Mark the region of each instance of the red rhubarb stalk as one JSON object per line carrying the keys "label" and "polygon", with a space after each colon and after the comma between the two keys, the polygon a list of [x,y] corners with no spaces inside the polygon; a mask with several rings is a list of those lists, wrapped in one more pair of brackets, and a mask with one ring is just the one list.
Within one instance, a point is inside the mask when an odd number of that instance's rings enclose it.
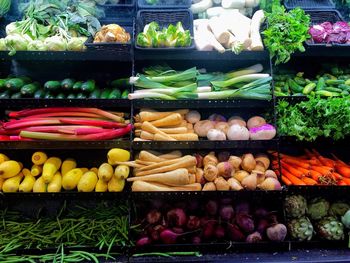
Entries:
{"label": "red rhubarb stalk", "polygon": [[25,122],[13,123],[6,123],[2,126],[7,130],[8,129],[16,129],[28,127],[37,126],[48,125],[53,124],[58,124],[62,123],[58,120],[29,120]]}
{"label": "red rhubarb stalk", "polygon": [[96,133],[109,132],[113,131],[113,129],[95,128],[78,128],[76,129],[75,130],[75,134],[78,135],[83,135],[92,134]]}
{"label": "red rhubarb stalk", "polygon": [[10,137],[5,135],[0,135],[0,141],[6,141],[10,140]]}
{"label": "red rhubarb stalk", "polygon": [[111,128],[121,128],[126,126],[126,124],[122,123],[113,122],[109,121],[96,120],[82,119],[62,118],[59,119],[60,122],[65,124],[82,125],[87,125],[100,127]]}
{"label": "red rhubarb stalk", "polygon": [[[101,116],[97,114],[92,113],[78,112],[55,112],[51,113],[47,113],[32,115],[25,118],[34,118],[51,117],[80,117],[97,118],[101,118]],[[106,119],[105,117],[104,119]]]}
{"label": "red rhubarb stalk", "polygon": [[59,126],[53,125],[55,126],[40,126],[30,127],[22,129],[23,130],[27,131],[40,132],[58,132],[59,129],[69,130],[73,131],[77,129],[78,128],[95,128],[95,126],[87,126],[65,125]]}
{"label": "red rhubarb stalk", "polygon": [[24,138],[20,136],[9,136],[11,141],[32,141],[32,139],[28,138]]}

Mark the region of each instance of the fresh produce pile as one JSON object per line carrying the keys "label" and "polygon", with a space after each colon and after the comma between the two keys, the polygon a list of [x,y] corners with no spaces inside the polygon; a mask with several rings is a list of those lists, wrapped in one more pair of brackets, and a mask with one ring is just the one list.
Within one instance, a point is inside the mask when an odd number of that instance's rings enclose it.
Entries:
{"label": "fresh produce pile", "polygon": [[[24,168],[22,163],[10,159],[5,154],[0,154],[0,190],[5,193],[20,192],[34,192],[38,193],[47,192],[60,192],[63,190],[78,190],[78,192],[121,192],[125,185],[125,180],[129,174],[129,167],[125,165],[117,165],[118,162],[124,162],[130,160],[130,153],[122,149],[115,148],[110,150],[107,155],[108,163],[102,163],[99,168],[94,167],[89,170],[88,168],[78,168],[77,163],[74,159],[68,158],[62,161],[59,157],[48,157],[46,153],[42,152],[36,152],[31,156],[32,163],[32,167]],[[112,166],[116,166],[115,170]]]}
{"label": "fresh produce pile", "polygon": [[240,116],[233,116],[228,119],[221,115],[217,114],[210,115],[207,120],[201,120],[201,114],[194,110],[183,109],[170,112],[161,112],[145,110],[141,110],[135,117],[135,141],[148,141],[152,140],[157,141],[197,141],[200,137],[215,141],[230,140],[269,140],[275,137],[276,133],[275,129],[271,124],[267,124],[265,119],[259,116],[250,117],[246,123]]}
{"label": "fresh produce pile", "polygon": [[[12,259],[18,259],[10,262],[81,262],[79,261],[100,262],[95,257],[104,258],[113,258],[113,247],[118,246],[124,247],[130,243],[128,237],[128,207],[119,202],[111,204],[105,202],[101,202],[93,207],[89,206],[79,206],[69,209],[63,207],[54,218],[48,217],[38,219],[25,216],[20,212],[5,209],[0,212],[1,220],[2,221],[0,235],[0,260],[3,262],[8,262]],[[46,249],[44,248],[57,249],[56,253],[25,257],[21,256],[16,256],[16,250],[21,249]],[[86,247],[92,247],[97,249],[97,252],[86,252]],[[64,250],[69,247],[70,253]]]}
{"label": "fresh produce pile", "polygon": [[128,96],[130,100],[137,99],[161,99],[165,100],[188,99],[231,99],[235,98],[265,100],[271,99],[271,78],[269,74],[262,74],[263,67],[260,63],[250,67],[226,73],[200,73],[195,67],[182,71],[176,71],[170,67],[158,66],[144,69],[144,74],[139,74],[135,77],[130,77],[130,84],[134,85],[136,89],[133,93]]}
{"label": "fresh produce pile", "polygon": [[297,51],[304,52],[305,50],[303,43],[311,37],[308,32],[310,21],[310,15],[305,14],[304,10],[297,8],[291,10],[287,12],[284,7],[278,4],[272,5],[272,12],[266,13],[268,28],[264,31],[262,33],[264,37],[264,43],[267,49],[269,50],[271,58],[275,58],[275,64],[285,63],[290,60],[292,54]]}
{"label": "fresh produce pile", "polygon": [[333,241],[344,240],[344,235],[345,227],[349,229],[350,213],[350,207],[348,203],[340,200],[332,203],[322,197],[318,197],[307,200],[302,195],[292,195],[285,198],[284,207],[285,213],[288,219],[288,232],[292,239],[299,241],[309,241],[316,238]]}
{"label": "fresh produce pile", "polygon": [[[125,79],[116,79],[107,83],[107,88],[100,89],[97,85],[95,80],[79,81],[72,78],[66,78],[61,81],[55,80],[46,81],[42,86],[39,82],[33,81],[28,77],[22,76],[15,77],[9,76],[6,78],[0,79],[0,99],[7,99],[32,98],[39,99],[43,98],[48,99],[83,99],[87,98],[94,99],[127,99],[129,92],[129,85]],[[122,92],[120,89],[126,89]]]}
{"label": "fresh produce pile", "polygon": [[228,49],[232,50],[234,53],[239,54],[242,50],[262,51],[264,48],[260,34],[260,27],[265,18],[264,12],[261,10],[255,12],[251,19],[240,13],[238,9],[231,10],[229,11],[220,7],[215,7],[207,10],[208,15],[210,19],[200,19],[194,20],[194,37],[196,49],[202,51],[211,51],[215,49],[221,53]]}
{"label": "fresh produce pile", "polygon": [[166,47],[186,47],[190,46],[192,42],[191,35],[189,30],[184,30],[181,22],[176,23],[176,25],[171,24],[167,27],[161,28],[158,23],[154,21],[144,26],[143,32],[138,33],[136,41],[136,44],[141,47],[153,48]]}
{"label": "fresh produce pile", "polygon": [[324,22],[320,24],[312,25],[309,29],[309,34],[311,35],[313,43],[340,44],[349,44],[350,42],[350,27],[348,23],[343,21],[338,21],[334,23],[328,22]]}
{"label": "fresh produce pile", "polygon": [[[321,155],[314,149],[311,151],[305,149],[305,155],[299,156],[293,156],[285,154],[280,154],[280,160],[282,176],[281,177],[283,182],[287,185],[350,185],[350,165],[342,161],[333,154],[333,158],[327,158]],[[271,153],[275,158],[274,162],[278,162],[277,158],[278,154],[277,152]]]}
{"label": "fresh produce pile", "polygon": [[302,72],[295,72],[291,70],[277,70],[276,74],[274,74],[275,87],[274,92],[275,96],[287,96],[291,95],[295,96],[310,95],[316,95],[326,97],[348,96],[350,91],[350,68],[331,64],[324,64],[317,75],[309,75]]}
{"label": "fresh produce pile", "polygon": [[106,25],[103,25],[99,31],[98,31],[94,37],[93,43],[103,43],[107,42],[118,43],[128,43],[130,40],[130,34],[122,27],[117,24],[110,24]]}
{"label": "fresh produce pile", "polygon": [[134,167],[133,173],[134,177],[128,178],[127,181],[132,182],[132,191],[138,192],[159,191],[226,191],[230,190],[237,191],[245,189],[250,190],[262,189],[263,190],[281,190],[281,186],[274,171],[268,169],[270,165],[270,161],[267,155],[263,154],[254,155],[250,153],[245,154],[240,157],[232,155],[228,152],[220,152],[216,158],[215,152],[211,152],[207,155],[195,154],[194,156],[188,155],[183,156],[181,152],[176,151],[165,154],[161,154],[155,152],[141,151],[135,161],[117,163]]}
{"label": "fresh produce pile", "polygon": [[96,31],[100,28],[100,24],[97,18],[103,16],[103,11],[99,10],[93,1],[76,1],[72,0],[66,1],[42,0],[35,0],[31,1],[27,1],[21,5],[24,11],[23,20],[10,23],[6,27],[6,37],[0,40],[0,50],[10,50],[10,55],[14,55],[18,51],[24,51],[28,50],[33,51],[81,51],[85,49],[84,43],[89,35],[95,35]]}
{"label": "fresh produce pile", "polygon": [[308,101],[304,101],[293,105],[285,101],[279,101],[276,107],[277,115],[277,123],[279,134],[287,136],[293,136],[302,141],[314,141],[319,138],[329,138],[333,140],[338,140],[343,139],[350,135],[350,96],[340,98],[333,98],[323,99],[316,97],[310,97]]}
{"label": "fresh produce pile", "polygon": [[131,132],[132,126],[129,121],[124,119],[125,114],[121,112],[109,112],[94,108],[62,107],[64,108],[47,108],[29,109],[18,111],[13,111],[8,113],[9,120],[1,122],[0,131],[0,140],[4,141],[9,140],[30,140],[34,139],[43,140],[74,141],[108,140],[120,138]]}
{"label": "fresh produce pile", "polygon": [[279,221],[279,217],[274,211],[258,205],[252,202],[241,201],[236,203],[229,198],[217,201],[211,200],[201,203],[195,201],[171,204],[165,203],[157,199],[144,216],[138,220],[141,224],[143,230],[139,235],[136,246],[144,246],[152,244],[196,244],[214,242],[239,242],[256,243],[264,241],[283,242],[287,234],[287,227]]}

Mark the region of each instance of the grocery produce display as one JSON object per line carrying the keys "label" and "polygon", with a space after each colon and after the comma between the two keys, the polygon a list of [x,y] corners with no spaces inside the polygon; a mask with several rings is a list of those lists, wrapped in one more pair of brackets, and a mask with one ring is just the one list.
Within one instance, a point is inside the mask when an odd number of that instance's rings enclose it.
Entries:
{"label": "grocery produce display", "polygon": [[118,43],[126,43],[130,41],[130,35],[124,28],[119,25],[115,24],[109,24],[107,25],[103,25],[99,31],[98,31],[94,37],[94,43],[103,43],[107,42]]}
{"label": "grocery produce display", "polygon": [[118,162],[124,162],[130,160],[130,153],[126,150],[116,148],[108,151],[107,156],[107,162],[103,163],[98,167],[87,168],[83,167],[79,168],[77,161],[72,158],[63,159],[53,156],[49,156],[44,152],[36,152],[32,154],[30,166],[24,167],[22,163],[18,161],[12,160],[4,154],[0,154],[0,169],[1,191],[5,193],[22,192],[29,192],[40,193],[49,192],[54,193],[64,191],[69,191],[74,190],[80,192],[119,192],[123,191],[125,184],[125,180],[128,176],[130,171],[128,166],[124,165],[117,165]]}

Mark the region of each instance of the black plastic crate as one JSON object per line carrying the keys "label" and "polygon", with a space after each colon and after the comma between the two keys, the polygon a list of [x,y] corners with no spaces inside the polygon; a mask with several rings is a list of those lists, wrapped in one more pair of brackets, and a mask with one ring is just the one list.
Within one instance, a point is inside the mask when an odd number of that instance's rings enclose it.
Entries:
{"label": "black plastic crate", "polygon": [[318,10],[323,9],[321,10],[330,9],[334,9],[335,7],[335,5],[332,0],[285,0],[284,3],[285,6],[287,10],[299,7],[303,9],[311,9]]}
{"label": "black plastic crate", "polygon": [[119,0],[118,4],[110,4],[98,5],[98,7],[102,8],[104,11],[106,19],[107,18],[119,19],[117,20],[119,21],[126,21],[124,22],[132,21],[135,14],[136,3],[135,0]]}
{"label": "black plastic crate", "polygon": [[[157,50],[170,51],[189,50],[193,50],[195,46],[193,39],[193,16],[190,10],[183,9],[179,10],[174,9],[170,10],[140,10],[137,14],[136,27],[135,44],[135,48],[141,50]],[[165,47],[153,48],[141,47],[137,45],[136,40],[138,34],[143,31],[145,25],[150,23],[154,21],[157,22],[161,28],[169,26],[171,24],[176,24],[177,22],[181,22],[184,30],[189,30],[192,40],[192,44],[188,47]]]}
{"label": "black plastic crate", "polygon": [[[141,9],[182,9],[189,8],[191,5],[191,0],[138,0],[138,8]],[[151,2],[153,1],[154,3]]]}
{"label": "black plastic crate", "polygon": [[[336,10],[319,11],[313,10],[313,11],[310,10],[305,12],[310,15],[311,25],[320,24],[324,22],[329,22],[334,23],[338,21],[344,21],[340,13]],[[307,46],[314,47],[336,46],[350,46],[349,44],[328,43],[313,43],[315,42],[311,38],[305,42]]]}

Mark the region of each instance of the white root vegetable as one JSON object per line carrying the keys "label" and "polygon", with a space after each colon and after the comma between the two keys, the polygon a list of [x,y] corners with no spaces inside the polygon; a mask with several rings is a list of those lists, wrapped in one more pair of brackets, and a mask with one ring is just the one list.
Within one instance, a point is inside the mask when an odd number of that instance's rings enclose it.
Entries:
{"label": "white root vegetable", "polygon": [[199,26],[197,29],[197,37],[199,37],[205,39],[209,44],[213,46],[213,48],[217,50],[217,51],[221,53],[225,52],[225,48],[219,43],[213,34],[207,27]]}
{"label": "white root vegetable", "polygon": [[225,11],[224,8],[220,7],[211,7],[213,8],[209,8],[206,12],[208,16],[208,18],[211,18],[216,16],[220,16]]}
{"label": "white root vegetable", "polygon": [[225,27],[225,25],[222,20],[218,17],[211,17],[213,18],[209,19],[209,27],[215,37],[220,44],[224,44],[228,42],[230,37],[230,33]]}
{"label": "white root vegetable", "polygon": [[245,6],[246,0],[222,0],[222,2],[221,3],[223,8],[232,8],[243,9]]}
{"label": "white root vegetable", "polygon": [[250,129],[256,127],[262,126],[262,125],[266,124],[266,120],[263,118],[259,116],[254,116],[250,118],[249,118],[247,122],[247,128]]}
{"label": "white root vegetable", "polygon": [[209,20],[210,19],[195,19],[193,22],[194,28],[197,29],[200,27],[206,28],[208,26]]}
{"label": "white root vegetable", "polygon": [[226,136],[224,132],[218,129],[210,129],[207,134],[208,141],[209,140],[213,141],[214,140],[218,141],[222,141],[226,140]]}
{"label": "white root vegetable", "polygon": [[197,3],[193,4],[192,4],[190,8],[193,14],[197,14],[203,12],[204,12],[208,9],[213,6],[213,4],[212,0],[203,0]]}
{"label": "white root vegetable", "polygon": [[201,116],[199,112],[194,110],[192,110],[188,112],[185,116],[186,121],[188,121],[188,122],[193,124],[199,122],[201,118]]}
{"label": "white root vegetable", "polygon": [[258,4],[256,0],[245,0],[245,7],[248,8],[253,8],[257,6]]}
{"label": "white root vegetable", "polygon": [[200,51],[211,51],[214,49],[213,45],[210,44],[209,40],[205,37],[204,36],[199,30],[195,29],[194,30],[194,40],[196,49]]}
{"label": "white root vegetable", "polygon": [[213,3],[216,4],[221,4],[222,0],[213,0]]}
{"label": "white root vegetable", "polygon": [[229,127],[227,134],[227,138],[230,140],[249,140],[249,136],[250,136],[249,132],[247,128],[237,124],[235,124]]}
{"label": "white root vegetable", "polygon": [[201,137],[206,137],[209,130],[214,128],[214,122],[207,120],[197,122],[194,126],[194,130],[197,135]]}
{"label": "white root vegetable", "polygon": [[252,41],[251,45],[250,47],[252,51],[259,51],[264,50],[264,48],[260,33],[260,27],[263,22],[265,18],[264,12],[263,10],[259,10],[255,12],[252,18],[251,23],[250,29],[251,33],[250,37]]}

